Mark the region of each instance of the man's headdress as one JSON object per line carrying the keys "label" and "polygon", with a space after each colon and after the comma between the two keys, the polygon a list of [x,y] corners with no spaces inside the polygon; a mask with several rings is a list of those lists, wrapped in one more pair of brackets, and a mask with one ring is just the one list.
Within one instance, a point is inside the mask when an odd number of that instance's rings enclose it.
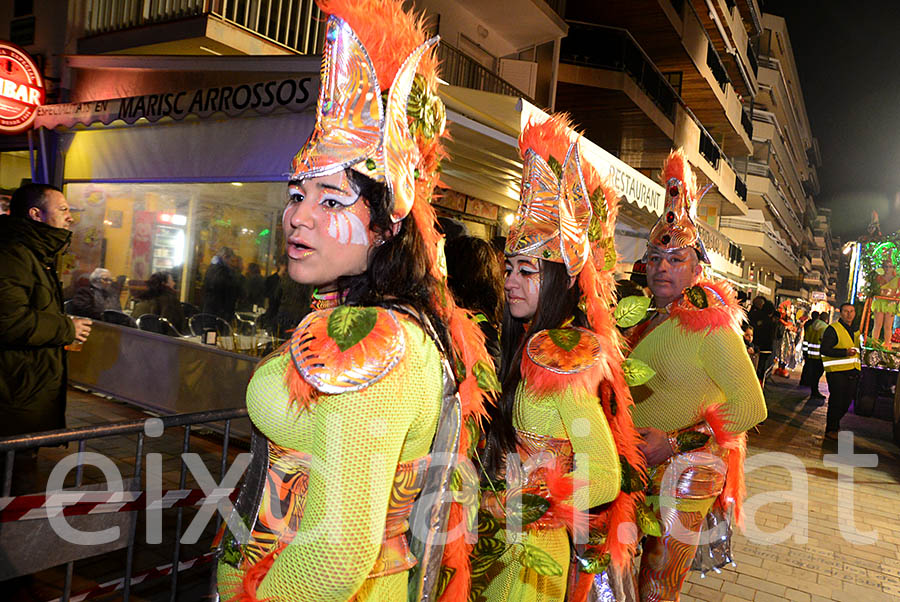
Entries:
{"label": "man's headdress", "polygon": [[665,187],[663,213],[650,232],[648,239],[648,243],[664,251],[672,251],[687,247],[696,249],[699,259],[704,263],[711,263],[696,224],[696,209],[698,204],[696,179],[682,149],[678,149],[670,153],[663,166],[663,183]]}

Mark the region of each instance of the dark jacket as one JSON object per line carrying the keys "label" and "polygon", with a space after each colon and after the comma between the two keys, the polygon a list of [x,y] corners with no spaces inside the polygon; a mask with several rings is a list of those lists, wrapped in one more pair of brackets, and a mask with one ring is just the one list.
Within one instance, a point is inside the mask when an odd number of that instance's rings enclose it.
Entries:
{"label": "dark jacket", "polygon": [[103,311],[109,309],[121,311],[122,310],[117,291],[111,288],[107,290],[91,284],[78,289],[72,300],[69,311],[72,315],[87,317],[98,320],[102,318]]}
{"label": "dark jacket", "polygon": [[0,413],[0,436],[5,436],[64,428],[67,379],[64,346],[74,341],[75,329],[73,322],[63,312],[62,293],[56,270],[56,261],[71,239],[71,232],[28,219],[0,215]]}
{"label": "dark jacket", "polygon": [[145,314],[152,314],[160,316],[167,319],[180,333],[186,333],[183,309],[180,301],[177,295],[173,292],[167,290],[154,297],[138,300],[133,309],[132,316],[137,318]]}
{"label": "dark jacket", "polygon": [[236,303],[241,293],[241,281],[233,270],[223,263],[218,257],[208,268],[203,282],[203,312],[217,315],[229,323],[233,322]]}

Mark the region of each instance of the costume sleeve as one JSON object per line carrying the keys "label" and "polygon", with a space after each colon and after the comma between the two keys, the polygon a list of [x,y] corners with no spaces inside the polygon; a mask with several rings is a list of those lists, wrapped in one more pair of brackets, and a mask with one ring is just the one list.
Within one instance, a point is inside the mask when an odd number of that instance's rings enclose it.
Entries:
{"label": "costume sleeve", "polygon": [[38,309],[32,306],[31,291],[35,286],[41,286],[31,281],[31,273],[20,255],[3,253],[0,257],[0,343],[6,346],[40,347],[59,346],[71,343],[75,337],[75,328],[70,318],[54,309],[52,299],[55,291],[47,290],[48,308]]}
{"label": "costume sleeve", "polygon": [[838,338],[835,330],[830,324],[823,333],[820,348],[820,353],[822,356],[835,357],[845,357],[849,354],[847,349],[835,349],[835,347],[838,343]]}
{"label": "costume sleeve", "polygon": [[386,380],[357,392],[320,396],[316,403],[313,424],[312,464],[304,513],[294,542],[286,547],[272,565],[257,591],[258,600],[324,601],[349,599],[361,586],[371,570],[381,545],[392,484],[402,447],[411,426],[419,417],[425,402],[406,399],[401,404],[395,401],[404,397],[397,389],[398,379]]}
{"label": "costume sleeve", "polygon": [[[621,469],[618,455],[611,431],[603,412],[599,400],[588,392],[568,386],[561,394],[558,404],[559,412],[572,445],[576,463],[576,479],[588,477],[588,506],[578,508],[584,510],[611,501],[619,493],[621,480]],[[584,473],[582,463],[588,461],[588,472]],[[580,506],[577,496],[574,502]]]}
{"label": "costume sleeve", "polygon": [[704,337],[699,352],[699,358],[707,374],[725,394],[723,409],[735,432],[744,432],[767,418],[767,412],[764,397],[752,363],[745,350],[742,338],[733,330],[726,328],[720,328],[712,331]]}

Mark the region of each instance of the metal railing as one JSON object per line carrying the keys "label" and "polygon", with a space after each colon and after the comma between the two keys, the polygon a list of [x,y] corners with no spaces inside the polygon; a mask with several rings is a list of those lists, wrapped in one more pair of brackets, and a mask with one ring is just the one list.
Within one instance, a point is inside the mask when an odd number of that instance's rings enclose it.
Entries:
{"label": "metal railing", "polygon": [[320,53],[324,44],[324,20],[315,0],[87,0],[84,5],[85,35],[94,35],[204,15],[213,15],[276,43],[304,54]]}
{"label": "metal railing", "polygon": [[742,108],[741,113],[741,124],[744,130],[752,142],[753,132],[753,126],[752,119],[748,111]]}
{"label": "metal railing", "polygon": [[[182,428],[179,485],[179,491],[185,491],[188,468],[184,455],[190,452],[192,427],[204,426],[220,430],[223,435],[218,478],[223,479],[226,473],[232,421],[247,418],[246,408],[171,415],[157,418],[127,421],[99,426],[90,426],[0,438],[0,458],[4,458],[2,489],[4,498],[9,498],[13,489],[16,454],[41,447],[64,446],[74,441],[78,444],[74,485],[77,489],[83,485],[84,467],[93,463],[85,462],[86,442],[90,440],[120,436],[136,435],[132,481],[133,486],[140,487],[145,476],[142,469],[145,462],[147,437],[158,438],[169,428]],[[183,567],[181,553],[183,506],[178,504],[176,516],[176,535],[173,543],[171,572],[147,571],[157,577],[169,576],[170,582],[167,588],[173,602],[177,597],[179,572]],[[131,520],[128,529],[124,573],[120,586],[123,600],[129,601],[132,586],[147,581],[142,576],[133,577],[137,520]],[[65,579],[61,601],[67,602],[71,595],[75,560],[66,563]],[[134,500],[147,491],[127,491],[122,494],[132,494]],[[217,517],[215,531],[220,527],[221,518]],[[157,421],[153,428],[148,426],[150,420]],[[223,427],[213,426],[214,423],[224,423]]]}
{"label": "metal railing", "polygon": [[756,51],[751,41],[748,39],[746,50],[746,54],[753,73],[755,77],[758,73],[758,65],[759,67]]}
{"label": "metal railing", "polygon": [[720,228],[728,227],[746,231],[759,232],[764,234],[781,250],[799,265],[800,261],[792,249],[775,231],[771,225],[766,221],[760,222],[742,217],[722,217],[720,220]]}
{"label": "metal railing", "polygon": [[666,78],[645,53],[627,30],[617,28],[568,20],[569,30],[567,37],[562,39],[559,62],[627,73],[666,117],[674,123],[675,119],[675,106],[681,102],[679,97]]}
{"label": "metal railing", "polygon": [[716,50],[711,41],[709,41],[708,44],[706,63],[720,87],[724,91],[730,82],[730,78]]}
{"label": "metal railing", "polygon": [[459,50],[443,41],[440,42],[437,53],[440,64],[440,71],[441,79],[452,85],[488,92],[516,97],[521,97],[532,102],[530,96],[503,79],[498,75]]}
{"label": "metal railing", "polygon": [[742,260],[742,252],[740,246],[737,245],[728,237],[712,227],[702,220],[697,220],[699,234],[702,241],[708,251],[714,251],[725,258],[734,265],[739,266]]}
{"label": "metal railing", "polygon": [[721,150],[712,137],[702,126],[700,130],[699,147],[699,153],[712,165],[714,169],[718,170],[719,165],[719,161],[722,155]]}
{"label": "metal railing", "polygon": [[734,189],[739,198],[741,198],[746,204],[747,198],[747,187],[745,183],[737,173],[735,173],[735,180]]}

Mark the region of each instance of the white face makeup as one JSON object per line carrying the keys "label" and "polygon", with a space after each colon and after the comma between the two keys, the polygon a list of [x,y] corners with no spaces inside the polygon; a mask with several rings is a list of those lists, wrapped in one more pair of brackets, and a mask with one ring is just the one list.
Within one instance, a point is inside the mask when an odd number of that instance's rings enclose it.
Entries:
{"label": "white face makeup", "polygon": [[374,234],[369,230],[370,216],[368,208],[343,171],[334,174],[291,183],[288,187],[289,200],[282,217],[288,257],[288,274],[297,282],[315,285],[323,292],[332,290],[338,277],[361,273],[366,270],[369,250],[373,246]]}
{"label": "white face makeup", "polygon": [[506,258],[505,265],[506,280],[504,286],[507,304],[510,314],[516,319],[530,320],[536,312],[538,305],[541,283],[540,265],[537,259],[523,255],[517,255]]}

